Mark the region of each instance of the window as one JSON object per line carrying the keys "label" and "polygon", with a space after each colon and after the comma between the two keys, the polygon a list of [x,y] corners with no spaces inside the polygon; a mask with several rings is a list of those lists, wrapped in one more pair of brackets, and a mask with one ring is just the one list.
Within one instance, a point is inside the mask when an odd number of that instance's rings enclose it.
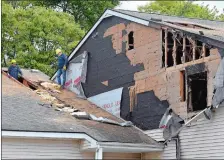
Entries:
{"label": "window", "polygon": [[128,50],[134,49],[134,42],[133,31],[131,31],[128,35],[128,43],[129,47]]}
{"label": "window", "polygon": [[207,72],[202,72],[200,73],[199,73],[191,75],[188,76],[188,111],[195,111],[202,110],[207,107]]}

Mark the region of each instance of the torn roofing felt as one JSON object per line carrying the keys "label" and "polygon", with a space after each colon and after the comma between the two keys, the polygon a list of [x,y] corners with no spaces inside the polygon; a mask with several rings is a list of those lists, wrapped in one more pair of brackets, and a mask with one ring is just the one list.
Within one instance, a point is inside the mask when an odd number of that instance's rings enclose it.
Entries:
{"label": "torn roofing felt", "polygon": [[[2,74],[2,130],[25,131],[59,132],[80,133],[85,133],[98,141],[105,142],[137,143],[157,144],[157,142],[146,135],[137,129],[133,127],[120,127],[122,126],[108,124],[90,120],[81,120],[74,117],[67,113],[55,111],[53,108],[49,108],[45,106],[38,104],[47,102],[39,96],[28,88],[18,82],[14,81],[10,79],[4,74]],[[77,109],[88,113],[96,116],[97,117],[102,117],[110,119],[120,123],[120,122],[124,122],[85,100],[77,98],[75,94],[71,92],[66,90],[62,90],[60,94],[56,93],[50,93],[61,101],[73,106]]]}
{"label": "torn roofing felt", "polygon": [[69,62],[68,69],[66,70],[67,78],[67,82],[65,84],[66,89],[68,89],[74,92],[82,98],[86,99],[86,97],[83,90],[82,83],[85,83],[86,79],[87,69],[88,56],[88,52],[84,51],[82,54],[73,59]]}

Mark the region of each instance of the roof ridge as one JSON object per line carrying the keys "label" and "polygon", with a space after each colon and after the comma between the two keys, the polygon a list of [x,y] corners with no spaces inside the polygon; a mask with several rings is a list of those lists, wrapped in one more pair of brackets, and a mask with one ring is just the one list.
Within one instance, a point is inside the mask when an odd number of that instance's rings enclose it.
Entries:
{"label": "roof ridge", "polygon": [[135,11],[131,10],[119,9],[111,9],[111,10],[120,12],[119,11],[119,10],[122,11],[126,11],[139,13],[150,14],[159,15],[164,16],[175,17],[182,18],[193,19],[198,20],[209,21],[213,22],[214,21],[219,22],[223,22],[224,24],[224,21],[218,20],[211,20],[199,18],[194,18],[181,16],[177,16],[165,14],[156,13],[152,12],[151,13],[147,12]]}

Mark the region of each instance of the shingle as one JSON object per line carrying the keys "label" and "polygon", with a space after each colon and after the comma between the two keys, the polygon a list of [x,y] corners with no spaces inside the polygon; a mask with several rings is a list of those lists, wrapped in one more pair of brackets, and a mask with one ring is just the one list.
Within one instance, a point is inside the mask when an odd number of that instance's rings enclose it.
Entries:
{"label": "shingle", "polygon": [[[40,105],[37,103],[44,102],[37,94],[24,86],[10,79],[2,73],[2,130],[27,131],[57,132],[81,133],[85,133],[98,141],[105,142],[143,143],[152,144],[156,144],[156,141],[155,141],[137,129],[133,127],[122,127],[117,125],[113,125],[89,120],[80,120],[75,118],[68,113],[56,111],[52,108]],[[75,94],[69,91],[63,90],[59,96],[60,100],[65,101],[70,104],[74,106],[81,111],[89,113],[99,117],[100,116],[120,122],[122,121],[115,117],[85,100],[80,99],[76,98]]]}

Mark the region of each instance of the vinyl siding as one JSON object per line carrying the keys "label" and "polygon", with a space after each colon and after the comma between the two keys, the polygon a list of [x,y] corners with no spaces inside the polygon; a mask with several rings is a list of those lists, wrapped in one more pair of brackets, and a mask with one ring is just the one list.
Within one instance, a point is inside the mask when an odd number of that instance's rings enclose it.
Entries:
{"label": "vinyl siding", "polygon": [[79,145],[80,147],[79,142],[81,141],[67,140],[46,139],[29,139],[19,138],[21,139],[15,138],[2,138],[2,158],[5,159],[57,159],[93,159],[94,157],[94,153],[86,153],[80,152]]}
{"label": "vinyl siding", "polygon": [[224,107],[219,107],[213,115],[213,118],[210,120],[205,119],[203,114],[199,120],[191,124],[191,126],[184,129],[180,132],[181,157],[182,158],[187,159],[192,158],[213,159],[213,158],[218,159],[223,159],[224,157],[224,126]]}
{"label": "vinyl siding", "polygon": [[133,160],[131,159],[136,160],[140,159],[139,160],[141,159],[141,154],[139,153],[103,153],[103,159],[126,159]]}
{"label": "vinyl siding", "polygon": [[143,132],[148,135],[150,137],[156,140],[157,141],[165,141],[163,137],[163,130],[161,129],[155,129],[151,130],[147,130]]}
{"label": "vinyl siding", "polygon": [[162,159],[176,159],[176,143],[173,139],[171,142],[170,140],[167,144],[167,147],[166,145],[162,154]]}

